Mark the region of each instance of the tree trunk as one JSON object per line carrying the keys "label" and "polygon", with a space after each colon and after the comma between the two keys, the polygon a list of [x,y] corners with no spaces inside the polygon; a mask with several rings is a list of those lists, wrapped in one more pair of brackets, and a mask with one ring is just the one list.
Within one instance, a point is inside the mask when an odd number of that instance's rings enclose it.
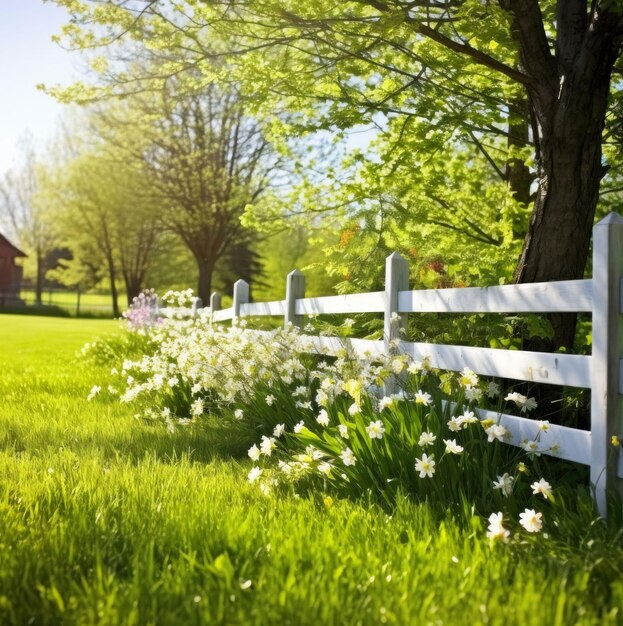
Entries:
{"label": "tree trunk", "polygon": [[108,270],[109,278],[111,286],[111,298],[112,302],[113,316],[116,318],[120,317],[120,312],[118,300],[118,292],[116,284],[116,269],[114,261],[112,255],[108,254],[107,257]]}
{"label": "tree trunk", "polygon": [[[529,143],[530,120],[528,101],[526,97],[513,99],[509,104],[511,115],[508,126],[508,137],[507,144],[509,148],[525,148]],[[527,206],[531,201],[531,187],[534,177],[529,168],[522,159],[510,158],[506,164],[505,176],[510,190],[517,201]]]}
{"label": "tree trunk", "polygon": [[[573,65],[564,68],[557,93],[550,88],[528,88],[534,117],[533,128],[536,143],[539,185],[528,230],[515,274],[515,283],[526,283],[578,279],[584,276],[601,179],[606,172],[602,164],[602,135],[608,98],[610,77],[615,59],[614,46],[605,39],[594,37],[595,41],[586,43],[582,55]],[[550,319],[555,333],[551,348],[573,348],[576,324],[576,314],[551,314]]]}
{"label": "tree trunk", "polygon": [[35,302],[37,306],[42,306],[42,298],[43,286],[45,271],[45,258],[41,250],[38,249],[36,253],[36,270],[35,293]]}
{"label": "tree trunk", "polygon": [[212,279],[215,266],[215,260],[211,259],[199,258],[196,257],[199,272],[198,285],[198,290],[197,294],[204,304],[209,303],[210,302]]}
{"label": "tree trunk", "polygon": [[127,300],[128,306],[131,306],[134,299],[139,296],[142,290],[141,285],[130,282],[130,283],[126,282],[126,286]]}
{"label": "tree trunk", "polygon": [[143,288],[143,283],[142,276],[135,275],[124,272],[123,274],[124,282],[126,290],[127,298],[127,302],[128,306],[132,306],[133,299],[139,296]]}

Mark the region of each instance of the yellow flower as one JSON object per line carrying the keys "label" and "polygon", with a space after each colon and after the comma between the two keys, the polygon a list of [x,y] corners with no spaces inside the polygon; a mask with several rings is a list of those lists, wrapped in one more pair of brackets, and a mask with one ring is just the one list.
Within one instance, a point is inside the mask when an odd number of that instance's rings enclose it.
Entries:
{"label": "yellow flower", "polygon": [[333,500],[330,496],[326,496],[323,501],[326,508],[330,508],[333,504],[334,501]]}
{"label": "yellow flower", "polygon": [[617,435],[613,435],[611,439],[611,445],[615,447],[619,447],[621,445],[619,437]]}
{"label": "yellow flower", "polygon": [[522,462],[520,462],[517,467],[517,470],[522,473],[529,473],[529,471],[526,465]]}
{"label": "yellow flower", "polygon": [[350,379],[343,383],[342,386],[343,390],[347,392],[355,401],[359,405],[361,402],[361,394],[363,385],[360,380],[354,379]]}

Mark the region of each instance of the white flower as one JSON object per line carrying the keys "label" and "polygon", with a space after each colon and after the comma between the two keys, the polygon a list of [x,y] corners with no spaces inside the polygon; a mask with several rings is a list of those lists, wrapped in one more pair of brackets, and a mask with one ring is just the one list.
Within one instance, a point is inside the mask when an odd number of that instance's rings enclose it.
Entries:
{"label": "white flower", "polygon": [[391,367],[392,371],[396,374],[400,374],[405,368],[405,362],[404,358],[402,358],[398,357],[398,358],[393,359],[391,363]]}
{"label": "white flower", "polygon": [[329,401],[329,397],[327,393],[321,389],[317,392],[315,399],[316,403],[321,406],[325,406],[327,405]]}
{"label": "white flower", "polygon": [[268,406],[272,406],[275,400],[275,398],[272,394],[267,396],[266,395],[265,401]]}
{"label": "white flower", "polygon": [[486,429],[485,432],[488,436],[488,442],[492,442],[495,440],[504,441],[510,437],[510,434],[504,426],[498,424],[494,424]]}
{"label": "white flower", "polygon": [[408,367],[408,372],[412,374],[416,374],[423,369],[423,365],[422,362],[418,361],[413,361]]}
{"label": "white flower", "polygon": [[287,475],[290,475],[292,472],[292,466],[290,463],[286,463],[282,461],[279,461],[278,466],[281,471]]}
{"label": "white flower", "polygon": [[481,400],[483,393],[479,387],[475,387],[467,386],[465,389],[465,396],[468,401],[475,401],[477,402]]}
{"label": "white flower", "polygon": [[372,421],[366,428],[366,431],[371,439],[376,439],[374,438],[382,439],[385,429],[382,420]]}
{"label": "white flower", "polygon": [[487,533],[487,537],[494,540],[499,540],[507,543],[510,533],[503,525],[503,514],[499,512],[497,513],[492,513],[489,517],[489,525]]}
{"label": "white flower", "polygon": [[536,424],[540,431],[546,432],[550,429],[550,424],[548,420],[538,420],[537,419]]}
{"label": "white flower", "polygon": [[333,468],[333,467],[330,463],[326,462],[323,462],[318,465],[318,470],[322,473],[328,476],[329,476]]}
{"label": "white flower", "polygon": [[416,458],[415,469],[416,471],[420,472],[419,477],[421,478],[428,477],[432,477],[435,471],[435,462],[432,455],[430,457],[425,454],[423,454],[421,459]]}
{"label": "white flower", "polygon": [[317,423],[325,427],[329,425],[329,416],[326,410],[322,409],[319,413],[319,414],[316,418]]}
{"label": "white flower", "polygon": [[304,427],[304,421],[302,420],[294,426],[293,430],[295,434],[297,434],[301,432]]}
{"label": "white flower", "polygon": [[261,452],[259,448],[254,444],[248,451],[248,455],[253,461],[257,461],[260,457]]}
{"label": "white flower", "polygon": [[541,456],[541,452],[539,448],[538,442],[534,440],[527,440],[522,442],[522,446],[525,451],[530,455]]}
{"label": "white flower", "polygon": [[275,443],[275,439],[263,436],[260,443],[260,452],[267,456],[271,456],[272,450],[276,447]]}
{"label": "white flower", "polygon": [[467,424],[475,423],[478,422],[478,418],[474,414],[472,411],[466,410],[462,415],[458,417],[458,419],[463,427]]}
{"label": "white flower", "polygon": [[324,455],[325,454],[313,446],[308,446],[306,449],[306,453],[311,456],[312,460],[317,460],[321,459]]}
{"label": "white flower", "polygon": [[436,439],[436,437],[433,433],[429,432],[422,432],[418,441],[418,445],[422,447],[426,447],[433,444]]}
{"label": "white flower", "polygon": [[454,416],[447,422],[447,424],[448,428],[453,432],[457,432],[461,430],[463,426],[463,420]]}
{"label": "white flower", "polygon": [[358,403],[354,403],[349,406],[348,413],[352,416],[361,412],[361,408]]}
{"label": "white flower", "polygon": [[493,481],[493,488],[501,490],[503,496],[507,497],[512,493],[514,481],[514,477],[508,474],[509,473],[505,473],[501,476],[497,475],[497,481]]}
{"label": "white flower", "polygon": [[283,424],[277,424],[274,429],[273,433],[273,437],[278,438],[279,438],[284,434],[285,430],[285,425]]}
{"label": "white flower", "polygon": [[346,329],[351,329],[355,322],[354,321],[352,318],[346,318],[343,322],[343,327]]}
{"label": "white flower", "polygon": [[97,395],[101,392],[101,387],[97,385],[96,385],[94,386],[93,386],[89,393],[86,400],[90,401]]}
{"label": "white flower", "polygon": [[500,394],[500,388],[498,384],[494,382],[490,382],[487,384],[486,391],[485,389],[486,394],[489,398],[493,398]]}
{"label": "white flower", "polygon": [[177,377],[173,376],[167,381],[168,386],[172,388],[176,386],[178,383],[179,382]]}
{"label": "white flower", "polygon": [[432,401],[432,397],[429,393],[418,390],[415,395],[414,398],[416,404],[422,404],[426,406],[430,405]]}
{"label": "white flower", "polygon": [[248,474],[248,481],[251,483],[255,482],[261,475],[263,471],[261,468],[256,466],[251,469]]}
{"label": "white flower", "polygon": [[459,379],[459,383],[463,388],[470,387],[474,387],[478,385],[479,379],[475,372],[468,367],[464,367],[460,375]]}
{"label": "white flower", "polygon": [[191,415],[195,416],[199,416],[203,414],[204,408],[204,401],[201,399],[196,399],[191,405]]}
{"label": "white flower", "polygon": [[394,401],[393,402],[393,398],[386,396],[384,396],[379,402],[379,411],[383,411],[384,409],[392,406]]}
{"label": "white flower", "polygon": [[506,401],[510,401],[514,402],[517,407],[521,409],[521,412],[529,411],[534,409],[538,406],[534,398],[528,398],[524,395],[517,392],[513,392],[508,394],[505,398]]}
{"label": "white flower", "polygon": [[450,440],[443,439],[446,446],[446,453],[459,454],[463,452],[464,448],[456,443],[456,439]]}
{"label": "white flower", "polygon": [[242,409],[236,409],[234,413],[234,415],[235,419],[240,420],[242,420],[244,416],[244,413]]}
{"label": "white flower", "polygon": [[351,449],[347,447],[341,452],[340,456],[345,466],[350,466],[355,465],[357,460]]}
{"label": "white flower", "polygon": [[552,493],[552,488],[549,482],[542,478],[540,480],[530,485],[533,491],[533,494],[542,494],[545,499],[551,497]]}
{"label": "white flower", "polygon": [[305,386],[298,386],[292,393],[292,395],[296,397],[300,396],[304,396],[308,393],[308,388]]}
{"label": "white flower", "polygon": [[524,527],[526,531],[533,533],[539,532],[542,528],[542,513],[529,509],[525,509],[525,511],[520,514],[520,524]]}
{"label": "white flower", "polygon": [[339,426],[338,424],[338,429],[339,433],[342,438],[347,439],[349,438],[348,429],[346,425],[342,424],[340,424]]}

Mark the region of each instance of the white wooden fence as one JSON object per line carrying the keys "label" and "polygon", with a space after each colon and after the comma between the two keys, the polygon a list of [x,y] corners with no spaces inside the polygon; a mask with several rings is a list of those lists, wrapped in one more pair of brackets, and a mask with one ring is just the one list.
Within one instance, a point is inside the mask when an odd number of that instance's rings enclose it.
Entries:
{"label": "white wooden fence", "polygon": [[[611,444],[611,437],[623,433],[623,291],[623,218],[613,212],[593,228],[593,279],[473,288],[422,290],[409,291],[407,262],[397,252],[387,257],[385,291],[328,297],[304,298],[305,282],[303,274],[294,269],[287,277],[285,300],[249,303],[249,285],[241,279],[234,284],[232,307],[221,310],[219,293],[212,294],[210,305],[211,319],[216,322],[251,316],[283,316],[285,324],[300,327],[303,314],[349,314],[365,312],[384,313],[384,339],[379,341],[330,337],[308,337],[313,351],[324,354],[335,354],[347,344],[354,355],[395,353],[396,349],[416,360],[429,359],[433,368],[460,371],[466,366],[480,375],[591,389],[591,431],[551,424],[547,432],[540,432],[539,442],[544,454],[554,454],[548,449],[554,446],[557,457],[590,466],[590,478],[600,514],[606,515],[606,491],[613,488],[623,491],[623,456]],[[408,342],[401,339],[401,328],[405,327],[408,313],[528,313],[592,312],[592,352],[590,356],[559,353],[544,353]],[[535,438],[539,431],[535,421],[527,418],[479,410],[481,419],[491,418],[497,420],[511,432],[513,445]]]}

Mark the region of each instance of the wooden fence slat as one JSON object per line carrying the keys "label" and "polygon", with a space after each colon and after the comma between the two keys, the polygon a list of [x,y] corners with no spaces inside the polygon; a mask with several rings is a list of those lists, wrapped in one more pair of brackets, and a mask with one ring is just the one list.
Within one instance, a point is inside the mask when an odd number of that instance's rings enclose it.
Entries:
{"label": "wooden fence slat", "polygon": [[281,316],[285,315],[285,301],[271,301],[269,302],[259,302],[242,304],[240,308],[240,316]]}
{"label": "wooden fence slat", "polygon": [[296,300],[295,311],[297,315],[336,314],[350,314],[366,312],[384,312],[384,291],[380,291],[358,294],[352,294],[312,298],[305,298]]}
{"label": "wooden fence slat", "polygon": [[580,355],[558,354],[471,347],[423,343],[401,342],[401,350],[419,362],[428,357],[433,368],[458,371],[467,366],[479,375],[510,378],[518,380],[583,388],[591,388],[590,356]]}
{"label": "wooden fence slat", "polygon": [[412,313],[531,313],[554,312],[591,312],[593,300],[591,279],[566,281],[484,287],[401,291],[398,296],[398,311]]}
{"label": "wooden fence slat", "polygon": [[230,320],[233,318],[233,307],[228,307],[230,308],[219,310],[214,312],[212,317],[213,321],[218,322]]}

